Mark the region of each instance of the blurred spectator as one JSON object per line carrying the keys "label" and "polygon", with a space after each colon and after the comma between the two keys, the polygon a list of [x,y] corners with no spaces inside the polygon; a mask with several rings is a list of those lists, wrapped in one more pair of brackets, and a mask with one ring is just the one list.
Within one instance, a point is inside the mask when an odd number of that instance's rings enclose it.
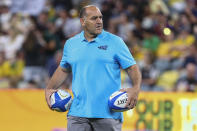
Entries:
{"label": "blurred spectator", "polygon": [[156,35],[154,35],[153,31],[150,29],[145,29],[143,33],[144,38],[143,41],[143,48],[145,48],[154,53],[156,52],[159,46],[160,42],[160,40],[158,36]]}
{"label": "blurred spectator", "polygon": [[0,88],[9,88],[10,87],[9,84],[9,79],[8,81],[7,77],[9,74],[8,66],[9,66],[8,62],[6,62],[5,56],[3,51],[1,51],[0,54]]}
{"label": "blurred spectator", "polygon": [[72,9],[73,9],[73,5],[72,0],[49,0],[53,3],[52,4],[56,10],[65,9],[68,11]]}
{"label": "blurred spectator", "polygon": [[27,83],[32,84],[36,83],[35,84],[42,87],[42,89],[44,85],[43,81],[45,80],[46,76],[46,72],[44,68],[45,63],[46,61],[46,57],[44,47],[46,43],[45,42],[42,38],[42,37],[39,31],[35,29],[32,29],[28,34],[26,39],[23,45],[24,57],[25,61],[24,76],[24,81]]}
{"label": "blurred spectator", "polygon": [[168,8],[163,0],[150,0],[150,4],[149,2],[150,8],[152,13],[156,13],[161,12],[166,15],[170,14],[169,13],[169,12]]}
{"label": "blurred spectator", "polygon": [[147,8],[149,5],[149,0],[131,0],[133,1],[129,0],[124,0],[126,1],[123,1],[125,6],[131,5],[133,7],[129,9],[133,10],[131,9],[133,9],[134,16],[133,16],[135,19],[140,21],[140,23],[146,13],[147,9]]}
{"label": "blurred spectator", "polygon": [[33,16],[37,16],[39,14],[44,10],[45,2],[48,0],[34,0],[30,1],[24,0],[11,0],[12,2],[10,10],[11,8],[11,12],[15,13],[28,14]]}
{"label": "blurred spectator", "polygon": [[196,65],[197,65],[197,52],[196,54],[197,50],[197,41],[190,46],[189,47],[187,50],[187,53],[185,58],[184,59],[183,68],[184,68],[188,65],[186,64],[192,63]]}
{"label": "blurred spectator", "polygon": [[[61,60],[62,56],[62,50],[57,50],[54,56],[55,57],[50,58],[47,63],[46,66],[47,71],[49,78],[52,76],[59,64]],[[66,80],[65,79],[63,86],[62,84],[62,88],[70,88],[72,79],[72,74],[69,74],[69,75]]]}
{"label": "blurred spectator", "polygon": [[134,19],[133,22],[135,25],[135,29],[133,31],[134,34],[139,40],[143,40],[143,34],[142,31],[143,33],[143,28],[141,24],[142,24],[140,20],[136,19]]}
{"label": "blurred spectator", "polygon": [[127,43],[126,43],[132,53],[136,60],[137,61],[138,61],[142,60],[144,56],[143,57],[144,53],[144,49],[142,47],[141,42],[137,37],[137,35],[136,37],[134,33],[132,30],[129,34],[129,38],[128,36],[129,39]]}
{"label": "blurred spectator", "polygon": [[36,21],[36,25],[37,29],[43,33],[43,32],[47,30],[48,16],[48,12],[41,12],[37,18]]}
{"label": "blurred spectator", "polygon": [[124,10],[124,5],[123,1],[119,0],[115,0],[117,1],[114,1],[114,9],[113,7],[112,17],[119,17],[122,12],[123,14]]}
{"label": "blurred spectator", "polygon": [[129,17],[124,13],[123,12],[120,16],[118,30],[119,33],[117,34],[126,42],[127,42],[129,38],[128,38],[130,34],[130,32],[134,30],[135,29],[135,25],[133,23],[129,22]]}
{"label": "blurred spectator", "polygon": [[159,75],[156,85],[162,89],[164,91],[174,91],[174,88],[180,74],[180,72],[176,70],[168,70],[164,72]]}
{"label": "blurred spectator", "polygon": [[183,29],[179,31],[179,33],[174,42],[176,43],[174,45],[172,49],[171,47],[171,52],[174,58],[181,58],[185,57],[186,53],[187,50],[189,46],[193,44],[195,40],[195,37],[191,34],[189,32],[189,30],[188,30],[184,28]]}
{"label": "blurred spectator", "polygon": [[3,3],[0,3],[0,24],[2,28],[3,32],[4,30],[8,30],[10,26],[9,20],[10,21],[12,17],[12,14],[9,9],[10,7],[7,5]]}
{"label": "blurred spectator", "polygon": [[18,52],[17,50],[16,58],[11,61],[9,61],[9,63],[10,67],[9,65],[10,70],[9,68],[10,74],[9,78],[10,82],[10,86],[13,88],[18,88],[18,83],[23,80],[23,76],[24,64],[24,58],[23,53],[20,49]]}
{"label": "blurred spectator", "polygon": [[24,41],[25,37],[21,32],[14,27],[10,27],[10,29],[6,32],[7,34],[0,36],[0,44],[3,49],[4,50],[6,59],[15,59],[16,56],[16,52],[21,49],[22,45]]}
{"label": "blurred spectator", "polygon": [[178,30],[180,34],[181,33],[183,29],[184,30],[188,32],[192,31],[191,30],[191,27],[190,22],[187,15],[185,13],[181,13],[179,19],[178,20],[178,24],[177,22],[178,26]]}
{"label": "blurred spectator", "polygon": [[185,13],[187,14],[188,18],[192,24],[197,23],[197,4],[196,0],[186,0],[187,6],[187,8],[185,8]]}
{"label": "blurred spectator", "polygon": [[141,25],[143,29],[150,29],[154,27],[155,21],[154,23],[154,18],[155,14],[151,13],[150,7],[148,6],[147,5],[145,11],[147,12],[145,13],[143,19],[142,17],[142,21]]}
{"label": "blurred spectator", "polygon": [[45,47],[44,45],[45,49],[45,54],[47,58],[47,60],[51,58],[59,48],[61,48],[60,38],[57,34],[57,32],[56,34],[57,30],[54,23],[52,22],[48,22],[47,25],[47,30],[43,32],[43,38],[46,42]]}
{"label": "blurred spectator", "polygon": [[111,16],[112,16],[112,8],[110,6],[109,2],[105,1],[102,3],[101,12],[103,16],[103,19],[104,23],[103,24],[103,28],[107,30],[108,28],[109,21]]}
{"label": "blurred spectator", "polygon": [[190,63],[186,65],[185,74],[184,73],[182,77],[181,75],[176,84],[176,91],[196,91],[197,89],[197,79],[196,75],[197,69],[195,64],[191,63]]}
{"label": "blurred spectator", "polygon": [[179,13],[183,11],[185,9],[186,5],[185,0],[169,0],[168,3],[169,1],[169,5],[171,9],[171,12],[173,13],[176,12],[174,13]]}
{"label": "blurred spectator", "polygon": [[11,61],[7,61],[4,56],[4,52],[0,52],[0,88],[17,88],[17,86],[20,80],[22,80],[22,73],[24,68],[24,64],[23,55],[21,51],[18,51],[17,54],[16,59],[12,59]]}
{"label": "blurred spectator", "polygon": [[174,33],[172,30],[171,33],[169,35],[165,35],[164,39],[165,40],[161,42],[156,53],[157,58],[155,62],[156,68],[161,72],[163,72],[170,69],[171,68],[171,64],[175,61],[171,60],[173,59],[173,57],[170,52],[172,47],[174,46],[174,40],[175,38]]}
{"label": "blurred spectator", "polygon": [[145,51],[144,57],[143,61],[141,61],[139,62],[139,66],[141,70],[142,74],[142,90],[147,91],[160,91],[162,90],[158,87],[156,87],[156,85],[157,79],[159,75],[159,71],[155,68],[154,63],[155,57],[153,53],[149,51]]}
{"label": "blurred spectator", "polygon": [[80,26],[80,22],[78,18],[71,18],[68,12],[67,11],[62,9],[62,11],[61,9],[58,13],[58,17],[55,22],[55,24],[57,28],[62,30],[66,39],[67,39],[72,36],[79,32],[81,28]]}
{"label": "blurred spectator", "polygon": [[187,51],[190,46],[194,41],[194,37],[187,32],[188,31],[182,30],[179,35],[175,40],[174,32],[171,30],[170,34],[165,36],[165,41],[161,43],[157,51],[157,54],[156,67],[162,72],[166,70],[179,70],[183,65],[184,59],[187,55],[188,54]]}
{"label": "blurred spectator", "polygon": [[163,39],[164,35],[163,31],[164,33],[164,27],[165,29],[168,25],[168,17],[167,16],[162,13],[164,12],[159,12],[157,13],[152,16],[153,22],[153,27],[149,29],[151,29],[152,30],[153,28],[153,32],[159,37],[162,39]]}
{"label": "blurred spectator", "polygon": [[197,25],[196,23],[193,27],[193,30],[192,31],[194,35],[196,41],[197,39]]}
{"label": "blurred spectator", "polygon": [[48,76],[51,77],[55,71],[59,64],[61,60],[62,56],[62,52],[63,51],[60,50],[56,51],[56,52],[54,56],[55,57],[50,58],[47,63],[46,65],[47,73],[48,71]]}

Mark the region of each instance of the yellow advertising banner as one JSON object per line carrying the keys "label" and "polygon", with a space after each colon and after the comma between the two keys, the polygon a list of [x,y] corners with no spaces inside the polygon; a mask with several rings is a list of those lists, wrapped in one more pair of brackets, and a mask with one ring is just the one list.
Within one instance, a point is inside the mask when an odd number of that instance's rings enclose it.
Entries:
{"label": "yellow advertising banner", "polygon": [[124,123],[124,127],[129,130],[146,130],[144,129],[151,131],[197,131],[197,94],[195,93],[173,93],[165,92],[161,93],[145,92],[140,94],[139,100],[137,106],[132,110],[125,112],[124,116],[125,120]]}
{"label": "yellow advertising banner", "polygon": [[[124,112],[124,116],[123,131],[147,130],[152,131],[197,131],[197,93],[168,93],[160,92],[162,93],[145,92],[140,93],[138,104],[133,110],[131,110]],[[46,104],[43,90],[0,90],[0,98],[1,102],[0,115],[0,130],[3,131],[66,131],[66,123],[67,125],[66,117],[66,113],[61,113],[49,110]]]}

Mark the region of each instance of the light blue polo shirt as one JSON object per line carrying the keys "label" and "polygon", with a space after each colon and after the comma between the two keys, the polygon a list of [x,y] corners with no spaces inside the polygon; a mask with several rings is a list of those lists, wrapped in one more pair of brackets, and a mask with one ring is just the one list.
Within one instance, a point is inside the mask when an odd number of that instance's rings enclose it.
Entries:
{"label": "light blue polo shirt", "polygon": [[65,45],[62,59],[60,65],[63,68],[71,68],[73,77],[72,82],[72,90],[74,97],[71,107],[67,115],[82,117],[93,118],[107,118],[122,119],[122,113],[118,112],[113,112],[109,110],[108,103],[108,99],[111,94],[121,88],[121,81],[120,72],[121,68],[125,69],[135,64],[136,63],[128,48],[120,37],[117,36],[103,30],[102,33],[97,36],[93,41],[89,42],[85,39],[83,31],[79,34],[67,40]]}

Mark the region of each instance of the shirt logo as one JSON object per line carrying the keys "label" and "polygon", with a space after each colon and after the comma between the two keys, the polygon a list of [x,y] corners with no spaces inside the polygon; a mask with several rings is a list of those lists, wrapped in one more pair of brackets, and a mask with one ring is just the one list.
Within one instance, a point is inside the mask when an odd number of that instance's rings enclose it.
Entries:
{"label": "shirt logo", "polygon": [[107,50],[108,45],[107,47],[107,45],[105,45],[97,47],[102,50]]}

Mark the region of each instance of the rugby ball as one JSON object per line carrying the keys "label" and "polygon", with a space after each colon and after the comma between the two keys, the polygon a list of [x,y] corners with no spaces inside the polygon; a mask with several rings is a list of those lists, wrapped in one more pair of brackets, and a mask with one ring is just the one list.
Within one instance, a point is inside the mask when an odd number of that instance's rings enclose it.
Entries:
{"label": "rugby ball", "polygon": [[72,102],[72,98],[70,94],[69,93],[65,91],[60,89],[61,90],[57,90],[59,91],[53,93],[51,96],[50,101],[51,99],[51,109],[59,112],[64,112],[68,110],[69,110],[70,106]]}
{"label": "rugby ball", "polygon": [[109,96],[108,103],[110,110],[118,112],[121,112],[129,110],[126,106],[125,108],[126,104],[127,100],[128,102],[128,94],[125,92],[118,91],[114,92],[110,97]]}

